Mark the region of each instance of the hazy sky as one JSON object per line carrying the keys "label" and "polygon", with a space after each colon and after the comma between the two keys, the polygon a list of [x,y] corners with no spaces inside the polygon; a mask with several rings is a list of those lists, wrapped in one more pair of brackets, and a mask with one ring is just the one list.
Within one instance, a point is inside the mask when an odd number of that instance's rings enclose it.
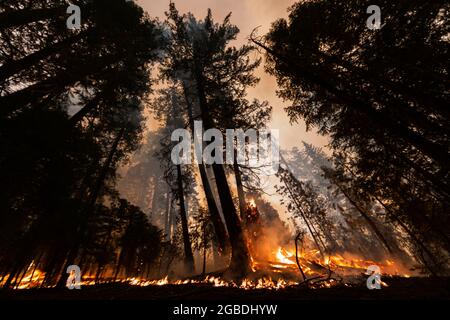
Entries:
{"label": "hazy sky", "polygon": [[[238,45],[246,43],[249,36],[254,28],[260,26],[259,33],[261,35],[267,32],[270,28],[272,22],[279,18],[287,17],[287,10],[296,0],[178,0],[174,2],[181,13],[192,12],[198,19],[203,19],[206,15],[208,7],[212,9],[214,19],[219,22],[229,13],[232,12],[231,22],[239,27],[240,33],[237,40],[233,45]],[[256,98],[269,101],[273,108],[271,128],[280,130],[280,144],[283,149],[301,145],[302,140],[312,143],[318,146],[323,146],[327,144],[327,139],[318,135],[314,131],[306,132],[304,123],[290,125],[284,107],[289,104],[280,100],[276,95],[277,88],[275,79],[264,72],[263,67],[259,68],[257,75],[261,78],[261,82],[256,87],[249,90],[249,99]],[[170,0],[138,0],[134,2],[139,4],[153,17],[158,17],[164,20],[164,12],[168,10]]]}

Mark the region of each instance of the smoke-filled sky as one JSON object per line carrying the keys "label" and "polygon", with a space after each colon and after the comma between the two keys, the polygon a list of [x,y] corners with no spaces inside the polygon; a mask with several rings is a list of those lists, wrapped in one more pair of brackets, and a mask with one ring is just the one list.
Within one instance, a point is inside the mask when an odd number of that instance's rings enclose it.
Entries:
{"label": "smoke-filled sky", "polygon": [[[272,23],[279,18],[286,18],[288,14],[287,10],[296,0],[175,0],[174,2],[181,13],[191,12],[199,19],[203,19],[206,15],[208,7],[212,9],[213,17],[217,22],[222,21],[227,14],[232,12],[231,22],[239,27],[241,31],[236,42],[232,45],[240,45],[246,43],[253,29],[260,26],[258,34],[263,35],[269,30]],[[301,123],[290,125],[289,120],[284,109],[288,104],[288,102],[284,102],[276,96],[276,92],[277,88],[275,79],[264,72],[262,65],[257,74],[262,80],[256,87],[249,90],[249,99],[257,98],[261,100],[267,100],[273,107],[273,112],[271,124],[272,129],[276,129],[280,130],[280,143],[282,149],[291,148],[295,146],[301,146],[301,141],[303,140],[318,146],[323,146],[327,144],[327,138],[317,135],[314,131],[306,132],[305,125]],[[148,12],[151,17],[156,17],[162,20],[165,18],[164,12],[168,10],[170,0],[138,0],[134,2],[140,4]]]}

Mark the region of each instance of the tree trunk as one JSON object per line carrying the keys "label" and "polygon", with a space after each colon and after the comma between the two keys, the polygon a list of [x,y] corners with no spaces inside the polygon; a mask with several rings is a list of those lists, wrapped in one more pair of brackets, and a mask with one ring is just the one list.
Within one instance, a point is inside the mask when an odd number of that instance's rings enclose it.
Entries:
{"label": "tree trunk", "polygon": [[[70,250],[68,254],[68,258],[66,262],[66,267],[73,264],[78,256],[79,248],[84,236],[88,218],[92,211],[94,207],[110,168],[120,142],[125,134],[125,127],[123,127],[118,134],[113,143],[106,159],[101,169],[100,173],[92,190],[90,194],[89,199],[87,205],[84,210],[83,215],[82,222],[79,228],[78,227],[77,238],[74,244]],[[58,282],[57,287],[64,287],[67,279],[67,274],[63,273]]]}
{"label": "tree trunk", "polygon": [[321,254],[322,257],[325,258],[325,254],[324,250],[326,250],[326,249],[325,245],[320,243],[317,233],[313,228],[312,224],[309,221],[302,207],[298,202],[290,187],[289,183],[282,178],[282,181],[285,185],[288,191],[290,196],[307,227],[309,232],[312,236],[313,240]]}
{"label": "tree trunk", "polygon": [[223,165],[217,164],[213,164],[212,167],[216,178],[216,182],[219,192],[219,196],[228,231],[230,238],[230,242],[232,250],[232,255],[229,270],[231,274],[240,277],[245,276],[251,269],[250,255],[240,220],[237,214],[233,201],[231,193],[226,177]]}
{"label": "tree trunk", "polygon": [[203,261],[202,276],[204,277],[206,273],[206,264],[207,246],[208,246],[207,239],[207,225],[206,221],[204,221],[203,232]]}
{"label": "tree trunk", "polygon": [[408,227],[408,226],[403,223],[400,218],[390,211],[389,209],[379,198],[375,197],[375,198],[384,208],[397,223],[408,235],[413,241],[415,243],[426,253],[432,262],[434,266],[430,266],[426,259],[422,259],[423,262],[425,266],[432,275],[435,276],[437,275],[435,270],[434,269],[435,266],[439,264],[437,262],[435,258],[435,257],[428,248]]}
{"label": "tree trunk", "polygon": [[[237,277],[244,277],[251,271],[251,259],[244,233],[238,216],[235,208],[223,165],[219,164],[213,164],[212,166],[215,177],[221,205],[227,228],[229,235],[232,252],[230,264],[228,269],[230,276]],[[197,69],[195,73],[195,77],[202,119],[206,129],[212,129],[213,125],[211,117],[209,113],[205,92],[203,75],[201,71]]]}
{"label": "tree trunk", "polygon": [[[209,213],[214,227],[216,239],[218,245],[218,249],[221,254],[227,252],[227,233],[218,209],[207,172],[205,164],[199,162],[198,166],[208,208]],[[188,115],[191,131],[194,135],[194,125],[193,108],[190,99],[189,100],[187,85],[183,83],[184,94],[187,106]]]}
{"label": "tree trunk", "polygon": [[224,253],[228,251],[227,247],[228,245],[227,232],[224,225],[217,206],[209,179],[207,175],[206,168],[204,164],[199,164],[199,169],[203,187],[207,203],[208,209],[214,228],[218,246],[219,253]]}
{"label": "tree trunk", "polygon": [[239,166],[237,162],[237,153],[235,149],[234,151],[234,162],[233,167],[236,183],[238,195],[240,214],[241,219],[245,219],[244,218],[246,207],[246,202],[245,195],[242,182],[241,173]]}
{"label": "tree trunk", "polygon": [[[312,223],[309,221],[307,216],[297,198],[294,194],[292,190],[291,186],[288,181],[284,180],[281,175],[281,180],[285,185],[290,195],[292,200],[297,208],[297,209],[304,221],[315,243],[323,258],[325,258],[325,252],[327,249],[321,238],[319,236]],[[288,164],[282,155],[280,153],[280,159],[286,167],[286,172],[294,179],[299,183],[300,183],[294,176],[291,171]]]}
{"label": "tree trunk", "polygon": [[183,185],[182,176],[181,165],[177,165],[177,172],[178,192],[178,196],[180,211],[180,215],[182,227],[183,238],[185,259],[185,265],[189,274],[195,273],[195,267],[191,243],[189,235],[188,223],[187,218],[187,214],[185,204]]}
{"label": "tree trunk", "polygon": [[172,200],[171,196],[172,197],[171,193],[168,191],[166,194],[166,200],[167,200],[165,216],[164,222],[165,230],[166,241],[171,241],[171,222]]}
{"label": "tree trunk", "polygon": [[338,183],[335,180],[334,183],[345,196],[349,201],[357,210],[360,214],[366,221],[367,223],[374,232],[378,238],[385,247],[389,253],[392,253],[392,250],[390,246],[385,238],[372,219],[365,211],[357,202],[353,200],[343,187]]}
{"label": "tree trunk", "polygon": [[[426,259],[423,260],[425,266],[431,274],[435,276],[436,274],[434,267],[438,264],[435,258],[435,256],[428,248],[414,233],[397,215],[388,208],[381,199],[376,196],[373,196],[389,215],[390,217],[394,219],[397,224],[404,230],[413,241],[415,243],[426,253],[432,262],[434,266],[430,266]],[[351,175],[355,178],[357,177],[355,173],[348,166],[344,164],[344,167],[349,171]]]}

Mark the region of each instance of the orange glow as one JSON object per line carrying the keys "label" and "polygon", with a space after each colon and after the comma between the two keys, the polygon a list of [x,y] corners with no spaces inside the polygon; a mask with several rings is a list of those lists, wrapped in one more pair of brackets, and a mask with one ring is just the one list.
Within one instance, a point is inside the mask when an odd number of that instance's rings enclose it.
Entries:
{"label": "orange glow", "polygon": [[[132,286],[154,286],[200,284],[210,285],[216,287],[232,287],[246,290],[257,289],[266,289],[277,290],[291,286],[297,285],[302,281],[295,256],[295,250],[284,248],[280,246],[273,252],[271,261],[262,261],[251,257],[251,264],[252,272],[247,279],[237,282],[223,279],[219,277],[208,276],[200,280],[189,279],[181,280],[171,280],[167,276],[163,279],[151,280],[133,277],[114,280],[110,279],[103,279],[99,283],[126,283]],[[371,260],[366,260],[348,255],[342,255],[338,254],[322,257],[318,250],[312,249],[301,253],[298,257],[298,261],[303,271],[309,278],[318,276],[325,280],[330,270],[343,276],[348,275],[360,275],[371,265],[378,265],[384,274],[396,275],[403,277],[410,277],[410,275],[400,272],[401,268],[392,260],[386,260],[382,263],[377,263]],[[29,267],[25,275],[15,287],[17,289],[28,289],[40,287],[44,281],[45,273],[40,270],[32,263]],[[314,288],[329,288],[340,283],[333,279],[319,282]],[[85,275],[82,280],[81,286],[96,285],[95,276]],[[9,276],[4,276],[1,287]],[[383,281],[381,286],[388,287],[387,283]],[[343,282],[344,286],[351,286],[351,284]]]}
{"label": "orange glow", "polygon": [[282,263],[285,264],[292,265],[296,263],[290,259],[292,258],[293,256],[295,260],[294,254],[280,247],[279,247],[277,252],[276,255],[277,261]]}

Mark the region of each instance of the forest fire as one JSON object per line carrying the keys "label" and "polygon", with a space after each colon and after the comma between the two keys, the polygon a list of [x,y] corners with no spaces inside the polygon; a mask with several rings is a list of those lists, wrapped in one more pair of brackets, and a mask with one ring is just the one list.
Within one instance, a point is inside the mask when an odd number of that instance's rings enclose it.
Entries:
{"label": "forest fire", "polygon": [[[246,230],[248,245],[250,252],[251,268],[252,272],[246,277],[242,279],[230,279],[221,275],[206,275],[202,277],[175,278],[167,276],[160,279],[152,280],[142,277],[128,277],[104,278],[100,279],[94,275],[88,274],[83,276],[79,284],[83,286],[92,286],[107,283],[116,283],[142,287],[153,286],[180,285],[194,285],[237,288],[245,290],[260,289],[278,290],[284,288],[306,284],[309,288],[328,288],[338,285],[351,286],[356,278],[359,282],[369,266],[378,266],[384,275],[408,277],[402,266],[391,260],[385,259],[382,263],[367,259],[363,259],[350,254],[333,254],[327,255],[315,248],[297,251],[295,247],[281,246],[268,235],[269,229],[263,222],[255,200],[251,199],[247,204],[246,213],[243,220]],[[38,269],[33,261],[23,276],[15,285],[14,289],[27,289],[47,287],[54,287],[54,285],[44,285],[45,273]],[[6,274],[0,282],[0,287],[8,277]],[[276,230],[280,233],[285,233],[285,230]],[[387,283],[381,282],[384,287]]]}
{"label": "forest fire", "polygon": [[410,297],[450,297],[450,129],[448,65],[450,11],[448,1],[383,1],[365,8],[366,1],[289,0],[281,1],[182,1],[76,0],[72,5],[66,0],[0,0],[0,298],[22,298],[182,300],[275,300],[390,299]]}
{"label": "forest fire", "polygon": [[[104,279],[96,281],[95,276],[89,275],[83,276],[80,286],[91,286],[104,283],[119,283],[142,287],[153,286],[180,285],[195,285],[237,288],[246,290],[261,289],[277,290],[292,286],[297,286],[303,283],[296,261],[295,250],[286,249],[278,246],[278,250],[273,250],[271,262],[253,261],[253,273],[243,280],[228,280],[222,277],[209,275],[201,279],[197,278],[187,279],[171,279],[167,276],[161,279],[153,280],[137,277],[114,279]],[[340,284],[351,287],[351,282],[344,281],[344,275],[361,275],[368,267],[376,262],[355,258],[347,259],[337,254],[322,258],[318,250],[311,250],[298,256],[300,265],[304,273],[312,279],[321,279],[320,284],[311,286],[311,288],[328,288]],[[36,268],[32,263],[23,277],[16,285],[14,289],[25,289],[42,288],[46,274]],[[409,275],[399,273],[399,269],[393,261],[387,260],[383,265],[379,265],[385,275],[394,275],[404,277],[409,277]],[[339,279],[332,278],[326,274],[331,271],[339,275]],[[383,281],[382,286],[388,286]],[[0,286],[4,285],[0,281]],[[55,286],[45,286],[50,288]]]}

